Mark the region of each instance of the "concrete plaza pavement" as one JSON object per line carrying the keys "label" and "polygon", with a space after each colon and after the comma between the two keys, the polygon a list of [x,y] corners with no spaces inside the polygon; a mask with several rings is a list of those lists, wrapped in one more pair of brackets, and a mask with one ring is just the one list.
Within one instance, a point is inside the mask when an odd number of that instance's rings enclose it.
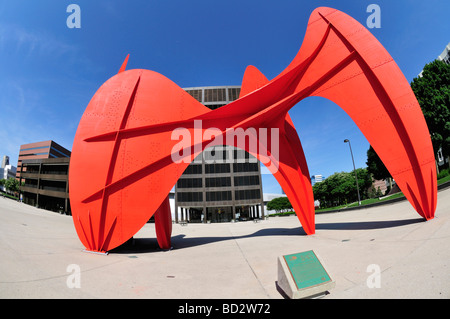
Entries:
{"label": "concrete plaza pavement", "polygon": [[[316,235],[305,236],[297,217],[274,217],[258,222],[240,222],[236,223],[173,225],[172,250],[164,252],[158,248],[153,224],[146,224],[135,236],[135,245],[112,251],[107,256],[83,252],[83,247],[76,234],[71,217],[39,209],[4,198],[0,198],[0,298],[79,298],[248,299],[279,299],[284,298],[277,289],[277,256],[312,250],[318,254],[336,285],[325,298],[450,298],[450,188],[438,192],[437,217],[425,223],[407,201],[370,208],[338,213],[316,214]],[[373,287],[374,270],[378,267],[380,271],[378,286]]]}

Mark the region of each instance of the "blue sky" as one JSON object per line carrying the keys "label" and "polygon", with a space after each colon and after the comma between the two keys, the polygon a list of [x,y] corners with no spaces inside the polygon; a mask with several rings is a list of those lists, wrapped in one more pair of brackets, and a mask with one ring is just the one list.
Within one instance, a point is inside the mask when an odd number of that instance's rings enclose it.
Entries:
{"label": "blue sky", "polygon": [[[425,64],[435,59],[450,41],[450,23],[448,19],[450,4],[449,0],[407,1],[378,1],[374,0],[332,1],[289,0],[267,1],[229,0],[225,1],[135,0],[72,0],[68,1],[58,0],[1,0],[0,5],[0,108],[1,114],[0,137],[0,156],[9,155],[12,164],[16,165],[20,144],[51,139],[71,150],[78,123],[88,103],[98,88],[118,70],[126,55],[131,54],[127,69],[139,68],[152,70],[161,73],[182,87],[217,85],[240,85],[243,73],[248,64],[256,65],[270,80],[279,74],[292,60],[301,46],[310,13],[318,6],[329,6],[347,13],[364,25],[370,13],[366,12],[368,4],[379,4],[381,11],[381,28],[370,30],[385,47],[397,63],[409,82],[420,72]],[[342,142],[350,138],[357,167],[365,167],[366,155],[369,144],[352,121],[337,105],[322,98],[309,98],[302,101],[289,112],[299,133],[304,149],[311,175],[318,174],[328,176],[336,172],[353,170],[348,144]],[[81,29],[68,29],[66,7],[73,2],[81,7]],[[280,187],[270,175],[263,175],[264,192],[281,193]]]}

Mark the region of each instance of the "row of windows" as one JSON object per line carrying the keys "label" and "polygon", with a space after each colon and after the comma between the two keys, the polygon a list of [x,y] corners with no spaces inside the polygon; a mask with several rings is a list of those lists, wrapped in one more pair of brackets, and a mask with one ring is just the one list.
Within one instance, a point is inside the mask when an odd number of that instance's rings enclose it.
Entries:
{"label": "row of windows", "polygon": [[43,146],[37,147],[28,148],[20,149],[20,152],[30,150],[42,149],[49,148],[48,144],[47,146]]}
{"label": "row of windows", "polygon": [[[205,174],[224,173],[230,173],[230,165],[227,163],[217,163],[213,164],[205,164]],[[234,172],[258,172],[258,163],[245,162],[243,163],[233,163],[233,168]],[[190,164],[186,169],[184,173],[189,175],[194,174],[202,174],[202,165],[198,164]]]}
{"label": "row of windows", "polygon": [[[215,191],[211,192],[206,192],[206,202],[217,201],[228,201],[232,200],[232,195],[231,191]],[[203,196],[202,192],[177,192],[177,198],[178,202],[199,202],[203,201]],[[261,194],[259,189],[252,189],[248,190],[235,190],[235,199],[240,200],[259,199],[261,198]]]}
{"label": "row of windows", "polygon": [[257,172],[259,167],[258,163],[233,163],[233,171],[236,172]]}
{"label": "row of windows", "polygon": [[231,186],[231,178],[229,177],[218,177],[214,178],[207,178],[205,179],[206,187],[224,187]]}
{"label": "row of windows", "polygon": [[[187,94],[188,93],[198,101],[201,102],[210,102],[227,101],[226,94],[226,88],[206,88],[204,91],[204,100],[202,100],[202,89],[198,89],[186,90]],[[239,98],[241,88],[228,88],[228,101],[233,101]]]}
{"label": "row of windows", "polygon": [[205,172],[206,174],[223,173],[230,173],[230,166],[227,162],[226,164],[209,164],[205,165]]}
{"label": "row of windows", "polygon": [[177,195],[177,200],[180,202],[199,202],[203,201],[203,194],[200,192],[185,192],[187,193],[182,192],[178,192]]}
{"label": "row of windows", "polygon": [[232,196],[231,191],[218,191],[216,192],[206,192],[206,201],[223,201],[232,200]]}
{"label": "row of windows", "polygon": [[201,174],[202,172],[202,165],[196,165],[192,164],[188,166],[184,172],[184,174]]}
{"label": "row of windows", "polygon": [[260,199],[261,196],[260,191],[259,189],[253,189],[249,190],[241,190],[235,191],[235,200],[239,200],[256,199]]}
{"label": "row of windows", "polygon": [[47,155],[48,153],[46,152],[42,152],[44,153],[36,153],[24,154],[20,154],[20,157],[37,156],[42,155]]}
{"label": "row of windows", "polygon": [[200,178],[188,178],[186,179],[179,179],[177,183],[177,187],[182,188],[193,188],[202,187],[202,179]]}
{"label": "row of windows", "polygon": [[202,102],[211,102],[226,101],[226,89],[224,88],[214,88],[212,89],[206,89],[204,92],[204,101]]}
{"label": "row of windows", "polygon": [[237,100],[239,98],[240,92],[241,89],[239,88],[229,88],[228,92],[229,94],[229,100],[232,101]]}
{"label": "row of windows", "polygon": [[[40,180],[39,185],[39,189],[64,192],[66,191],[66,182],[56,181]],[[26,179],[24,186],[32,188],[37,188],[38,186],[38,181],[34,179]]]}
{"label": "row of windows", "polygon": [[187,94],[188,93],[194,98],[198,101],[201,102],[202,100],[202,90],[200,89],[196,89],[198,90],[186,90]]}
{"label": "row of windows", "polygon": [[[260,185],[260,180],[258,175],[248,175],[244,176],[234,176],[234,185],[238,186]],[[231,186],[231,177],[215,177],[213,178],[205,178],[205,187],[227,187]],[[178,180],[177,185],[178,188],[197,188],[202,187],[202,178],[184,178]]]}
{"label": "row of windows", "polygon": [[244,176],[235,176],[234,179],[234,185],[237,186],[241,186],[258,185],[260,184],[260,180],[258,175],[248,175]]}

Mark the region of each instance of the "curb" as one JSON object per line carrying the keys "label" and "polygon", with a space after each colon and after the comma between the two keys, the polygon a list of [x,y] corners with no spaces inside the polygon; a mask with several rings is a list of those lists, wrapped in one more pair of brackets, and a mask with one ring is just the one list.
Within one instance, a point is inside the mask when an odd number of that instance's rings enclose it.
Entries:
{"label": "curb", "polygon": [[[366,205],[360,206],[351,207],[347,208],[343,208],[321,212],[316,212],[316,214],[320,214],[333,213],[350,211],[355,210],[364,209],[379,206],[391,204],[402,201],[406,200],[405,196],[401,197],[390,200],[383,201],[378,203],[374,203]],[[448,181],[439,185],[438,186],[438,191],[440,191],[446,189],[450,187],[450,181]]]}

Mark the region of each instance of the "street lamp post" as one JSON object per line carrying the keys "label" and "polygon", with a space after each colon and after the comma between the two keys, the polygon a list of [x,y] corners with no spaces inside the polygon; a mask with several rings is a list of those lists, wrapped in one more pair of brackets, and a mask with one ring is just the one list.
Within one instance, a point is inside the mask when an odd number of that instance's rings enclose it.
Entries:
{"label": "street lamp post", "polygon": [[353,164],[355,175],[357,189],[358,199],[358,204],[360,207],[361,203],[359,189],[357,174],[354,161],[351,145],[350,140],[345,138],[344,143],[349,143],[350,150]]}

